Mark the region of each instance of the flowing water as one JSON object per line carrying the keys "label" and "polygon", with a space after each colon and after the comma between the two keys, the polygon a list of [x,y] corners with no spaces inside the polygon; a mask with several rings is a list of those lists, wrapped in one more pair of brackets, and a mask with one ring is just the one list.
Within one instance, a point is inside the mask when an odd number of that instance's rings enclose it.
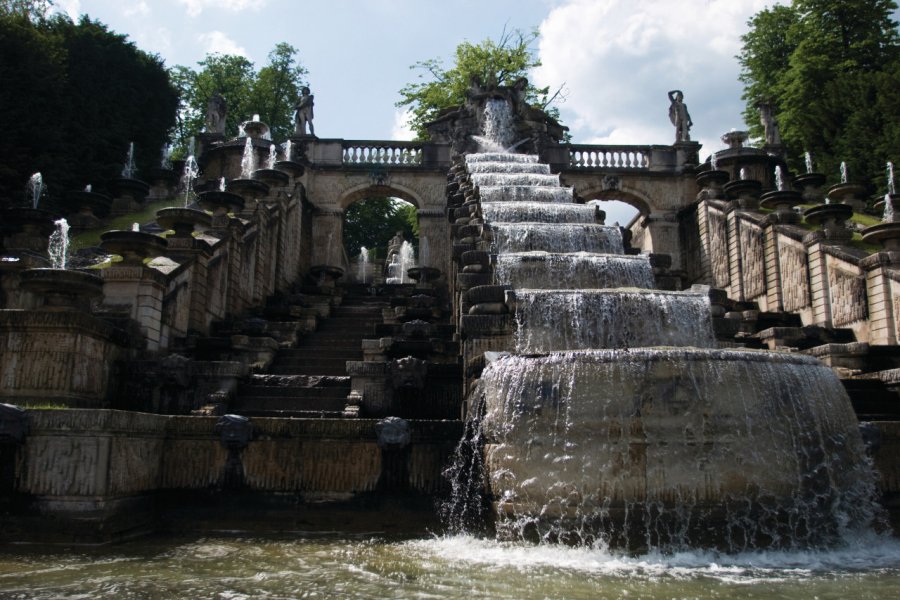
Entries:
{"label": "flowing water", "polygon": [[811,598],[829,600],[893,598],[900,587],[900,544],[876,538],[860,540],[845,548],[824,552],[766,552],[729,555],[700,551],[632,556],[617,554],[600,548],[545,546],[492,541],[465,535],[416,539],[393,539],[376,536],[306,536],[299,534],[284,539],[228,536],[155,538],[96,550],[6,548],[0,552],[0,598],[57,599],[120,598],[351,598],[541,600],[550,598],[579,599],[764,599]]}
{"label": "flowing water", "polygon": [[625,255],[619,228],[599,224],[599,214],[574,203],[572,193],[535,157],[490,152],[465,158],[471,181],[479,187],[482,219],[492,244],[494,283],[511,287],[506,302],[514,307],[516,329],[511,354],[486,356],[488,363],[468,400],[468,436],[457,450],[458,461],[448,471],[455,494],[443,509],[455,532],[469,531],[488,505],[499,540],[563,543],[589,548],[624,548],[634,552],[686,552],[699,547],[732,552],[775,549],[802,551],[840,546],[880,528],[883,516],[874,502],[874,481],[848,397],[832,370],[806,356],[716,348],[708,298],[700,293],[656,291],[649,257]]}
{"label": "flowing water", "polygon": [[241,162],[241,179],[250,179],[254,171],[257,170],[257,157],[253,148],[252,139],[248,136],[246,140]]}
{"label": "flowing water", "polygon": [[69,231],[70,227],[66,219],[64,218],[54,221],[55,231],[49,236],[48,253],[52,269],[66,269],[69,246]]}

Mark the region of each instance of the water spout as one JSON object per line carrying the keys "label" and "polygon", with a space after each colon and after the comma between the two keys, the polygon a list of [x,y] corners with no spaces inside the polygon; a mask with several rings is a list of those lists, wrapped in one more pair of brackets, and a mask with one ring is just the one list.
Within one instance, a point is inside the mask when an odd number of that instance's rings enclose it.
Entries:
{"label": "water spout", "polygon": [[359,282],[364,284],[368,283],[369,259],[369,251],[364,245],[360,249],[360,253],[358,259],[358,278]]}
{"label": "water spout", "polygon": [[710,156],[710,161],[711,169],[714,170],[718,170],[718,159],[717,154],[716,152],[712,152]]}
{"label": "water spout", "polygon": [[84,188],[84,191],[89,193],[92,192],[92,186],[91,184],[87,184]]}
{"label": "water spout", "polygon": [[162,145],[160,156],[160,168],[168,170],[172,168],[171,159],[171,154],[172,150],[168,143]]}
{"label": "water spout", "polygon": [[277,148],[275,144],[271,144],[270,146],[268,159],[267,162],[267,169],[274,169],[274,166],[277,159]]}
{"label": "water spout", "polygon": [[846,162],[842,161],[840,164],[840,184],[844,184],[848,183],[848,171],[847,167]]}
{"label": "water spout", "polygon": [[257,168],[257,159],[256,154],[253,148],[252,139],[247,137],[241,162],[241,179],[250,179],[253,173]]}
{"label": "water spout", "polygon": [[42,175],[40,172],[35,172],[29,179],[26,189],[26,193],[31,202],[32,209],[37,209],[44,190]]}
{"label": "water spout", "polygon": [[287,140],[285,143],[284,152],[284,157],[286,161],[292,161],[292,155],[293,145],[291,140]]}
{"label": "water spout", "polygon": [[883,222],[890,223],[895,221],[895,213],[892,198],[892,193],[887,193],[884,198]]}
{"label": "water spout", "polygon": [[62,218],[54,222],[56,229],[49,237],[48,252],[52,269],[66,269],[67,265],[67,257],[69,246],[69,225],[66,219]]}
{"label": "water spout", "polygon": [[399,274],[400,284],[409,283],[410,279],[407,270],[416,266],[415,253],[414,249],[411,243],[404,240],[401,246],[398,254],[399,258],[398,260],[400,273]]}
{"label": "water spout", "polygon": [[131,230],[133,232],[140,232],[140,224],[136,222],[135,221],[132,225]]}
{"label": "water spout", "polygon": [[896,192],[895,190],[894,173],[894,167],[892,162],[888,161],[886,165],[887,193],[893,196]]}
{"label": "water spout", "polygon": [[742,182],[743,181],[748,179],[748,173],[746,169],[747,168],[741,168],[739,172],[739,178]]}
{"label": "water spout", "polygon": [[181,179],[181,184],[184,191],[184,206],[186,207],[191,203],[193,188],[193,183],[199,173],[199,168],[195,158],[192,153],[186,160]]}
{"label": "water spout", "polygon": [[806,172],[808,174],[813,172],[813,159],[809,151],[804,152],[804,157]]}
{"label": "water spout", "polygon": [[219,182],[219,186],[218,188],[220,192],[222,192],[226,191],[226,181],[224,176],[220,178]]}
{"label": "water spout", "polygon": [[121,175],[124,179],[133,179],[137,172],[134,159],[134,143],[130,142],[125,163]]}
{"label": "water spout", "polygon": [[782,169],[780,165],[776,165],[774,170],[775,176],[775,183],[777,191],[785,191],[785,183]]}

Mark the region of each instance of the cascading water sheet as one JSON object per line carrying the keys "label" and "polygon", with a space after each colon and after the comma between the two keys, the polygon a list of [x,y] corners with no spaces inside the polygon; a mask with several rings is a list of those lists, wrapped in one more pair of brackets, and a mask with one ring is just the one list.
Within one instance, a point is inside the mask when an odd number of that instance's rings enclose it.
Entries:
{"label": "cascading water sheet", "polygon": [[635,289],[597,290],[525,290],[515,290],[516,352],[523,354],[533,354],[564,350],[632,348],[651,346],[679,346],[714,347],[715,343],[710,315],[710,304],[707,296],[688,292],[671,292]]}
{"label": "cascading water sheet", "polygon": [[517,253],[535,251],[545,251],[555,253],[564,253],[585,252],[601,254],[621,254],[623,250],[622,234],[618,228],[596,224],[516,223],[491,223],[491,231],[493,236],[492,251],[499,254],[506,253]]}
{"label": "cascading water sheet", "polygon": [[731,552],[760,547],[806,548],[832,545],[868,528],[876,517],[873,480],[860,438],[855,433],[855,417],[838,380],[830,369],[810,357],[752,351],[641,348],[627,351],[605,350],[555,353],[542,357],[504,357],[490,364],[482,375],[485,404],[482,430],[489,483],[499,518],[498,529],[504,537],[610,543],[617,546],[676,550],[699,544],[717,546]]}
{"label": "cascading water sheet", "polygon": [[598,211],[596,206],[572,204],[529,202],[490,202],[482,201],[481,210],[484,221],[490,223],[511,223],[520,222],[558,224],[574,223],[591,224],[598,224]]}
{"label": "cascading water sheet", "polygon": [[494,266],[496,283],[519,288],[553,289],[576,288],[614,288],[623,287],[652,288],[654,282],[649,260],[646,256],[604,255],[581,252],[564,254],[541,252],[499,253]]}

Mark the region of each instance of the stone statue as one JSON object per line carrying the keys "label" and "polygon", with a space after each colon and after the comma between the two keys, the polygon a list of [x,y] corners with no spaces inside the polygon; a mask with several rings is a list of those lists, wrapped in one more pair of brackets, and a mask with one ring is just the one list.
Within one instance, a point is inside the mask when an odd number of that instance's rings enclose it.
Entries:
{"label": "stone statue", "polygon": [[211,133],[224,134],[225,130],[227,112],[227,108],[225,100],[220,94],[217,93],[209,98],[206,116],[206,132]]}
{"label": "stone statue", "polygon": [[689,129],[693,124],[687,108],[683,101],[683,94],[681,90],[673,90],[668,92],[668,96],[670,100],[669,117],[676,130],[676,143],[690,141]]}
{"label": "stone statue", "polygon": [[760,115],[760,121],[764,128],[765,145],[770,146],[781,146],[781,141],[777,122],[775,118],[773,108],[771,104],[767,102],[759,102],[757,105]]}
{"label": "stone statue", "polygon": [[[295,127],[295,133],[301,135],[307,135],[314,136],[313,117],[314,96],[310,93],[310,89],[305,86],[301,88],[301,95],[297,100],[294,107]],[[306,133],[307,124],[310,132]]]}

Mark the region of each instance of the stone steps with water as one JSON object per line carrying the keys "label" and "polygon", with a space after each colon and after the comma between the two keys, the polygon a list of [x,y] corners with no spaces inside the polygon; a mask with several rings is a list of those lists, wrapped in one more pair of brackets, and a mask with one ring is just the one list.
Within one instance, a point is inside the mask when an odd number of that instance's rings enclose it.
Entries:
{"label": "stone steps with water", "polygon": [[544,251],[554,253],[563,253],[584,252],[602,254],[620,254],[624,252],[622,236],[619,228],[597,224],[575,223],[539,223],[529,222],[503,223],[491,222],[490,227],[492,238],[492,251],[496,253],[515,253],[535,251]]}
{"label": "stone steps with water", "polygon": [[346,366],[347,361],[358,361],[363,359],[362,344],[364,339],[373,337],[376,326],[382,322],[383,309],[390,307],[390,299],[365,295],[356,290],[348,290],[340,305],[333,308],[329,317],[322,318],[314,331],[303,337],[295,347],[279,350],[266,375],[257,375],[240,387],[234,403],[235,412],[248,416],[328,418],[340,418],[350,390],[350,379],[347,375]]}
{"label": "stone steps with water", "polygon": [[573,204],[530,202],[493,202],[481,201],[481,209],[483,218],[486,223],[519,223],[523,222],[553,224],[573,223],[596,224],[600,222],[597,206]]}
{"label": "stone steps with water", "polygon": [[[697,543],[734,551],[758,547],[816,547],[840,540],[847,523],[864,528],[874,520],[872,477],[850,403],[833,370],[810,357],[784,353],[715,349],[708,296],[697,293],[666,294],[655,291],[649,257],[593,252],[552,252],[561,246],[547,239],[544,251],[508,252],[513,245],[500,241],[493,264],[493,284],[511,287],[517,325],[513,354],[485,355],[486,365],[469,401],[470,414],[484,410],[475,438],[482,444],[487,483],[501,537],[590,542],[646,548],[681,549]],[[516,175],[517,158],[485,170],[480,162],[503,163],[497,154],[482,158],[467,156],[467,165],[493,173],[470,173],[483,202],[560,201],[571,193],[533,170]],[[485,219],[494,231],[504,227]],[[537,247],[540,234],[530,234]]]}

